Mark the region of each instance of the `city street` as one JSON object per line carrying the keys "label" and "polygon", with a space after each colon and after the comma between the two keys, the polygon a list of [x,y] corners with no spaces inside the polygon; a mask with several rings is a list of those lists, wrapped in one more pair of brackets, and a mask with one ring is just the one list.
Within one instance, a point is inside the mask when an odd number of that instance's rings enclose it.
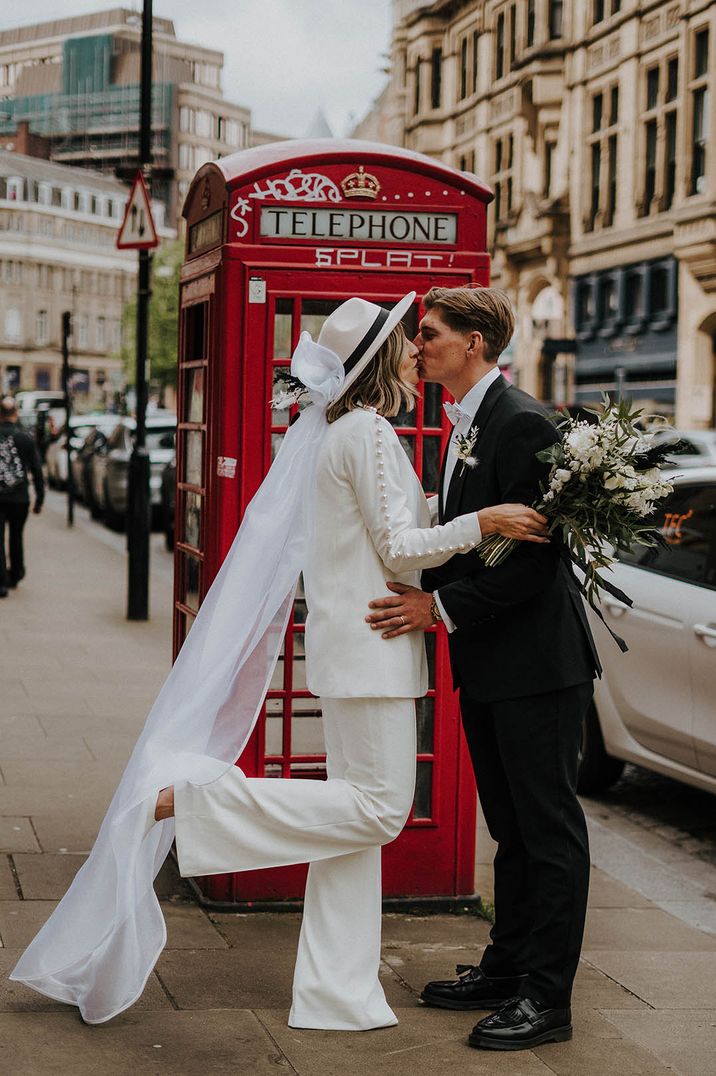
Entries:
{"label": "city street", "polygon": [[[103,1026],[84,1027],[75,1010],[8,981],[6,975],[64,891],[88,851],[131,746],[170,663],[172,560],[159,533],[152,536],[152,620],[145,624],[125,621],[125,539],[94,523],[80,507],[74,531],[65,526],[63,497],[51,493],[41,517],[31,517],[27,530],[28,577],[0,606],[0,658],[2,678],[0,785],[0,1071],[9,1076],[98,1073],[178,1076],[229,1071],[249,1076],[279,1072],[326,1076],[441,1073],[464,1069],[515,1076],[700,1075],[715,1071],[716,1037],[716,798],[632,769],[610,793],[585,802],[591,829],[594,864],[587,932],[574,995],[574,1041],[510,1055],[478,1053],[465,1046],[465,1037],[478,1015],[422,1008],[417,997],[426,979],[451,975],[455,964],[477,960],[490,924],[473,916],[385,916],[382,981],[401,1022],[396,1029],[359,1034],[295,1031],[286,1027],[299,915],[205,913],[169,861],[157,881],[170,939],[138,1005]],[[490,841],[479,827],[477,889],[490,901]]]}

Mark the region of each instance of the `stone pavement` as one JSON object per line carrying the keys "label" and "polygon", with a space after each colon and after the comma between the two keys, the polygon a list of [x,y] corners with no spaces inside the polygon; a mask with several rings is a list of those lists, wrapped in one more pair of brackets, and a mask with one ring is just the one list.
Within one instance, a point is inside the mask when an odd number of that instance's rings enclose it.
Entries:
{"label": "stone pavement", "polygon": [[[215,915],[199,908],[169,862],[157,881],[170,933],[167,947],[137,1006],[104,1026],[84,1027],[75,1010],[9,982],[5,976],[67,886],[88,851],[121,769],[170,661],[171,558],[153,536],[152,620],[144,625],[125,621],[125,562],[122,539],[88,522],[81,508],[74,532],[66,529],[59,499],[51,494],[46,512],[27,526],[29,577],[0,606],[0,1068],[1,1076],[80,1076],[84,1074],[158,1076],[299,1074],[303,1076],[440,1076],[453,1070],[517,1076],[657,1076],[668,1073],[703,1076],[716,1072],[716,936],[684,923],[602,870],[594,870],[585,948],[574,997],[575,1040],[525,1053],[491,1054],[467,1049],[464,1038],[478,1014],[448,1013],[421,1007],[417,996],[426,978],[450,976],[455,963],[476,961],[489,926],[475,917],[387,915],[384,922],[383,982],[401,1021],[397,1028],[359,1034],[294,1031],[286,1026],[299,915]],[[479,831],[478,887],[489,897],[489,838]]]}

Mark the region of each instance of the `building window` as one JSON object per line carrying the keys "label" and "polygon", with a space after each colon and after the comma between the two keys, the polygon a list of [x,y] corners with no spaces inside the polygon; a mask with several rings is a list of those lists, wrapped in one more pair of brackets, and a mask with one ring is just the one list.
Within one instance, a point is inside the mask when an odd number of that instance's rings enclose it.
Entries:
{"label": "building window", "polygon": [[608,226],[613,223],[616,210],[618,149],[618,121],[619,101],[618,86],[612,85],[593,94],[591,102],[591,132],[588,137],[589,168],[588,181],[587,212],[585,216],[585,230],[591,231],[600,226]]}
{"label": "building window", "polygon": [[676,188],[678,57],[672,56],[661,61],[647,70],[644,93],[645,109],[643,115],[644,176],[642,198],[639,210],[641,216],[670,209],[673,202]]}
{"label": "building window", "polygon": [[605,14],[605,5],[604,0],[593,0],[592,9],[592,23],[595,25],[604,20]]}
{"label": "building window", "polygon": [[535,42],[535,36],[536,0],[527,0],[526,25],[526,47],[529,48],[533,46]]}
{"label": "building window", "polygon": [[543,193],[545,197],[549,197],[551,192],[552,181],[553,163],[556,146],[555,142],[549,141],[545,141],[544,148],[544,174]]}
{"label": "building window", "polygon": [[22,338],[22,328],[21,315],[19,310],[15,308],[9,308],[5,310],[4,327],[6,341],[10,343],[20,343]]}
{"label": "building window", "polygon": [[179,129],[183,132],[191,132],[193,126],[192,122],[193,118],[193,110],[187,107],[181,107],[179,111]]}
{"label": "building window", "polygon": [[77,345],[81,348],[87,348],[88,344],[88,317],[85,315],[80,315],[76,318],[77,328]]}
{"label": "building window", "polygon": [[690,91],[692,118],[691,145],[691,168],[689,190],[690,194],[700,194],[706,190],[706,147],[709,107],[708,66],[709,30],[706,28],[694,34],[693,77],[690,81]]}
{"label": "building window", "polygon": [[105,317],[98,317],[96,327],[96,346],[98,351],[104,351],[107,345],[106,332],[106,321]]}
{"label": "building window", "polygon": [[48,312],[45,308],[37,311],[36,315],[35,334],[36,344],[41,345],[46,345],[49,340],[49,329]]}
{"label": "building window", "polygon": [[502,11],[497,17],[496,36],[495,69],[495,75],[496,79],[502,78],[504,74],[505,48],[505,15]]}
{"label": "building window", "polygon": [[417,56],[415,63],[414,103],[414,113],[415,115],[419,114],[421,106],[421,76],[422,58]]}
{"label": "building window", "polygon": [[468,36],[462,38],[460,49],[460,64],[459,87],[459,93],[458,100],[462,100],[467,96],[468,88]]}
{"label": "building window", "polygon": [[436,109],[440,108],[441,102],[442,69],[442,48],[436,47],[432,49],[431,72],[431,108]]}
{"label": "building window", "polygon": [[476,30],[472,35],[472,91],[473,95],[477,91],[478,79],[478,48],[479,36]]}
{"label": "building window", "polygon": [[517,56],[517,31],[516,22],[517,14],[516,5],[512,4],[508,10],[509,22],[509,66],[511,71],[515,64]]}
{"label": "building window", "polygon": [[511,215],[513,204],[513,167],[514,141],[513,134],[508,135],[495,140],[494,160],[495,164],[493,179],[495,215],[495,222],[501,222]]}
{"label": "building window", "polygon": [[183,142],[179,144],[179,168],[182,170],[190,170],[192,166],[191,159],[191,146],[187,143]]}

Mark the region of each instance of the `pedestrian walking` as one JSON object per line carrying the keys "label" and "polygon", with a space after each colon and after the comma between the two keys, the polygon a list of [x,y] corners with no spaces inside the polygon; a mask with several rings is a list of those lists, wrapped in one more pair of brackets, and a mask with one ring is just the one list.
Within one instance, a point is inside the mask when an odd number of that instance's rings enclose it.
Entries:
{"label": "pedestrian walking", "polygon": [[[0,597],[7,597],[9,588],[14,588],[25,575],[23,540],[23,531],[30,507],[30,475],[34,488],[34,514],[40,514],[44,498],[44,480],[41,461],[36,445],[31,436],[18,426],[18,410],[12,397],[5,397],[0,402]],[[5,534],[6,524],[8,529],[8,559]]]}

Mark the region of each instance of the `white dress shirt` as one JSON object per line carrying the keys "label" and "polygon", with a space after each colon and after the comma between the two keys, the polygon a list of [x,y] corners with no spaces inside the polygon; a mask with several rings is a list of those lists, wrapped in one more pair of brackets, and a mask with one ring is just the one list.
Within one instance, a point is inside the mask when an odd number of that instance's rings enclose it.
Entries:
{"label": "white dress shirt", "polygon": [[[454,450],[457,444],[457,436],[468,432],[491,384],[501,376],[501,371],[497,365],[485,375],[457,402],[463,414],[457,423],[453,428],[447,448],[447,458],[440,493],[442,507],[445,508],[449,486],[458,458]],[[456,626],[445,610],[439,596],[439,591],[434,591],[435,600],[447,630],[451,633],[456,630]]]}

